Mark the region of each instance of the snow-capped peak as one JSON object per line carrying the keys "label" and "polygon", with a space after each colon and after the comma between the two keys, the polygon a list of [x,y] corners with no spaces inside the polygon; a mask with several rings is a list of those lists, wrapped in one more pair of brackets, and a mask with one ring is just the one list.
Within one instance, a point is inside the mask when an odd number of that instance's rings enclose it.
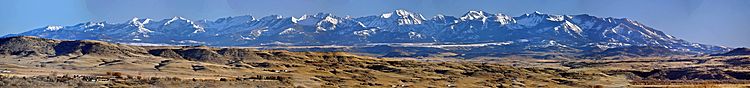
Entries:
{"label": "snow-capped peak", "polygon": [[142,19],[135,17],[133,18],[129,21],[130,25],[138,27],[140,27],[145,26],[143,25],[150,22],[150,19]]}
{"label": "snow-capped peak", "polygon": [[152,19],[142,19],[135,17],[133,18],[132,18],[130,22],[131,22],[131,24],[135,25],[139,25],[146,24],[150,23]]}
{"label": "snow-capped peak", "polygon": [[[137,33],[135,34],[145,34],[153,32],[152,30],[145,28],[144,24],[149,23],[151,19],[142,19],[135,17],[130,20],[130,25],[131,25],[137,28]],[[149,37],[146,35],[144,35],[144,37]]]}
{"label": "snow-capped peak", "polygon": [[172,22],[179,21],[183,21],[189,23],[193,24],[192,23],[191,21],[184,18],[182,17],[176,16],[174,17],[165,23],[164,24],[164,25],[168,25],[172,23]]}
{"label": "snow-capped peak", "polygon": [[411,17],[415,17],[415,15],[413,13],[403,9],[399,9],[392,12],[388,13],[386,13],[382,14],[381,17],[384,18],[393,18],[395,15],[396,19],[407,18]]}
{"label": "snow-capped peak", "polygon": [[336,28],[336,24],[337,25],[342,21],[338,19],[330,16],[328,15],[326,15],[321,21],[316,24],[317,26],[317,30],[321,31],[325,31],[332,30]]}
{"label": "snow-capped peak", "polygon": [[535,14],[539,15],[540,14],[544,14],[538,11],[535,11],[531,14]]}
{"label": "snow-capped peak", "polygon": [[244,15],[240,16],[237,16],[225,18],[221,18],[218,20],[216,21],[223,20],[221,19],[225,20],[232,19],[236,19],[242,21],[253,21],[257,20],[254,16],[248,15]]}
{"label": "snow-capped peak", "polygon": [[538,11],[535,11],[535,12],[524,14],[524,16],[538,16],[547,15]]}
{"label": "snow-capped peak", "polygon": [[174,17],[163,24],[165,26],[169,26],[173,24],[180,26],[184,25],[188,25],[195,29],[192,33],[197,33],[206,32],[203,27],[199,26],[200,25],[194,24],[196,23],[192,21],[182,17],[176,16]]}
{"label": "snow-capped peak", "polygon": [[[554,15],[546,14],[536,11],[532,13],[525,14],[519,17],[515,17],[515,20],[520,24],[528,27],[535,26],[538,24],[551,21],[557,22],[561,22],[566,20],[566,16],[562,15]],[[568,18],[570,18],[569,16]]]}
{"label": "snow-capped peak", "polygon": [[[499,13],[491,13],[480,11],[469,11],[461,16],[453,16],[437,15],[430,19],[424,19],[423,15],[400,9],[380,15],[361,17],[339,17],[325,13],[321,13],[298,16],[283,17],[278,15],[265,16],[256,20],[251,15],[244,16],[221,18],[214,21],[191,21],[182,17],[176,17],[156,21],[150,19],[134,18],[126,22],[109,24],[105,22],[93,23],[84,23],[73,26],[49,26],[24,33],[22,35],[48,35],[52,32],[61,39],[80,39],[86,37],[85,39],[95,39],[122,42],[122,38],[128,38],[126,42],[137,39],[141,42],[168,43],[154,40],[167,39],[189,39],[219,46],[226,45],[238,45],[237,40],[259,40],[255,41],[239,42],[241,44],[254,45],[268,43],[264,41],[272,41],[283,40],[292,44],[324,44],[340,44],[344,45],[355,44],[362,44],[378,42],[409,42],[422,43],[445,42],[467,43],[504,41],[519,38],[531,38],[529,44],[542,41],[546,44],[563,44],[567,46],[582,46],[579,44],[603,43],[619,43],[637,45],[647,44],[672,47],[676,49],[684,49],[704,51],[722,49],[704,45],[692,46],[683,41],[632,20],[612,18],[603,18],[586,15],[558,15],[536,12],[514,17]],[[270,33],[279,35],[260,35]],[[473,29],[471,30],[453,30],[455,29]],[[347,37],[349,36],[362,36],[360,37]],[[544,40],[555,40],[554,42]]]}
{"label": "snow-capped peak", "polygon": [[469,12],[465,14],[465,15],[460,18],[460,19],[465,21],[466,20],[482,20],[480,21],[485,22],[487,18],[488,13],[487,15],[485,12],[481,11],[469,11]]}
{"label": "snow-capped peak", "polygon": [[412,12],[407,11],[402,9],[399,9],[394,11],[398,16],[412,16],[413,15]]}
{"label": "snow-capped peak", "polygon": [[298,23],[300,21],[307,19],[309,16],[306,14],[298,18],[294,17],[291,18],[292,22],[294,23]]}
{"label": "snow-capped peak", "polygon": [[380,16],[383,18],[390,19],[397,19],[398,24],[401,25],[421,24],[423,23],[424,17],[420,14],[416,14],[402,9],[398,9],[393,12],[389,13],[386,13]]}
{"label": "snow-capped peak", "polygon": [[498,22],[504,25],[504,24],[515,23],[517,22],[511,17],[507,15],[500,13],[499,13],[495,15],[496,17],[495,22]]}
{"label": "snow-capped peak", "polygon": [[328,22],[329,22],[334,25],[335,25],[339,23],[341,21],[337,19],[329,16],[327,16],[321,21]]}

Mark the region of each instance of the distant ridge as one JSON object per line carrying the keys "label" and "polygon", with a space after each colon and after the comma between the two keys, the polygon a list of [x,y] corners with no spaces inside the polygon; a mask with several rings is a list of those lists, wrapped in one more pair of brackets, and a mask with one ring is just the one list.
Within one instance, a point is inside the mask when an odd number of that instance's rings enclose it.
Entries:
{"label": "distant ridge", "polygon": [[725,53],[718,54],[714,54],[710,56],[730,56],[745,55],[750,55],[750,49],[744,47],[742,48],[737,48]]}
{"label": "distant ridge", "polygon": [[136,18],[123,23],[88,22],[69,26],[51,26],[35,29],[24,33],[7,35],[4,37],[15,36],[38,36],[44,38],[72,40],[97,40],[120,43],[157,44],[182,45],[235,46],[261,46],[332,45],[364,45],[376,43],[425,43],[448,44],[501,43],[505,46],[512,46],[524,50],[532,50],[536,48],[555,49],[550,47],[578,49],[582,51],[632,46],[646,46],[661,47],[676,51],[681,51],[699,53],[714,53],[728,51],[729,49],[725,47],[694,43],[679,39],[635,21],[624,18],[597,17],[586,14],[576,15],[558,15],[535,12],[513,17],[500,13],[493,13],[481,11],[470,11],[459,17],[439,15],[430,18],[414,12],[401,9],[377,15],[358,17],[340,17],[325,13],[295,17],[285,17],[274,15],[257,18],[250,15],[222,18],[212,21],[203,20],[195,21],[180,17],[159,20]]}

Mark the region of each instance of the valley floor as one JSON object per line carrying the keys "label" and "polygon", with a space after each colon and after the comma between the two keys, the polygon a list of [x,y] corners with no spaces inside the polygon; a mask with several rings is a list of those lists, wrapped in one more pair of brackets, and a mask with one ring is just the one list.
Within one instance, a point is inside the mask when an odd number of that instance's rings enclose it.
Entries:
{"label": "valley floor", "polygon": [[344,53],[328,53],[273,51],[254,51],[252,52],[270,54],[254,60],[245,60],[240,63],[223,63],[166,58],[146,55],[115,56],[105,55],[80,55],[47,57],[27,56],[1,56],[0,61],[0,86],[9,87],[125,87],[246,87],[250,86],[259,87],[750,87],[750,69],[745,63],[750,62],[750,56],[723,56],[719,57],[699,56],[687,56],[632,58],[617,60],[550,60],[523,58],[494,58],[463,60],[444,58],[377,58],[360,56]]}

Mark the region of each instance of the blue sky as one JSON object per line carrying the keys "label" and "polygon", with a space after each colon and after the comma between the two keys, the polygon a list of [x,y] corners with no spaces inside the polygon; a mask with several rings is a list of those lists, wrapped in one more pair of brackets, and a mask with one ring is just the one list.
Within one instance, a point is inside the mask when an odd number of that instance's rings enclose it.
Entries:
{"label": "blue sky", "polygon": [[735,47],[750,47],[750,0],[624,0],[620,1],[604,0],[0,0],[0,35],[12,33],[18,33],[50,25],[73,25],[79,23],[91,21],[105,21],[113,23],[121,23],[134,17],[158,19],[166,19],[175,16],[180,16],[194,20],[205,19],[211,20],[227,16],[250,15],[260,17],[275,14],[287,17],[322,12],[330,13],[340,16],[361,16],[374,15],[399,9],[404,9],[431,17],[437,14],[459,16],[470,10],[481,10],[493,13],[503,13],[515,16],[536,11],[552,14],[589,14],[602,17],[612,17],[633,19],[649,26],[686,40],[702,43]]}

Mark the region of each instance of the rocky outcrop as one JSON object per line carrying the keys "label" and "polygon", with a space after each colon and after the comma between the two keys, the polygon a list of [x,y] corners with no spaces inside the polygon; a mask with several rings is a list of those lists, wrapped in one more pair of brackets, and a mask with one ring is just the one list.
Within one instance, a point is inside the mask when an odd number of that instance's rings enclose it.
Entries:
{"label": "rocky outcrop", "polygon": [[260,51],[253,49],[234,48],[225,48],[223,49],[217,51],[217,52],[222,55],[226,58],[227,58],[231,60],[235,60],[239,61],[246,60],[258,60],[263,58],[256,54],[257,53]]}
{"label": "rocky outcrop", "polygon": [[56,47],[56,44],[62,42],[60,41],[52,40],[39,38],[37,37],[26,36],[23,36],[19,37],[14,37],[4,38],[0,39],[0,53],[8,55],[53,55],[60,54],[55,51],[55,50],[60,47]]}
{"label": "rocky outcrop", "polygon": [[100,41],[84,40],[80,41],[66,41],[62,42],[59,44],[57,44],[58,49],[66,51],[67,52],[59,52],[59,54],[81,54],[88,55],[86,54],[101,55],[127,55],[132,53],[133,54],[143,54],[147,53],[146,50],[140,47],[136,47],[127,45],[117,44],[108,43]]}
{"label": "rocky outcrop", "polygon": [[159,56],[167,58],[183,59],[182,58],[182,56],[173,50],[171,49],[153,49],[155,50],[150,50],[149,53],[155,56]]}
{"label": "rocky outcrop", "polygon": [[239,61],[250,60],[260,60],[264,58],[258,55],[259,51],[252,49],[246,49],[226,48],[217,50],[203,47],[205,48],[199,48],[177,49],[153,49],[148,51],[150,55],[158,56],[166,58],[183,59],[194,61],[200,61],[217,63],[222,64],[226,64]]}
{"label": "rocky outcrop", "polygon": [[45,39],[36,37],[24,36],[18,37],[12,37],[4,38],[0,39],[0,53],[4,54],[15,55],[29,55],[46,56],[73,55],[119,55],[140,54],[144,54],[145,49],[142,48],[119,44],[114,44],[98,41],[87,40],[71,41],[66,41]]}

